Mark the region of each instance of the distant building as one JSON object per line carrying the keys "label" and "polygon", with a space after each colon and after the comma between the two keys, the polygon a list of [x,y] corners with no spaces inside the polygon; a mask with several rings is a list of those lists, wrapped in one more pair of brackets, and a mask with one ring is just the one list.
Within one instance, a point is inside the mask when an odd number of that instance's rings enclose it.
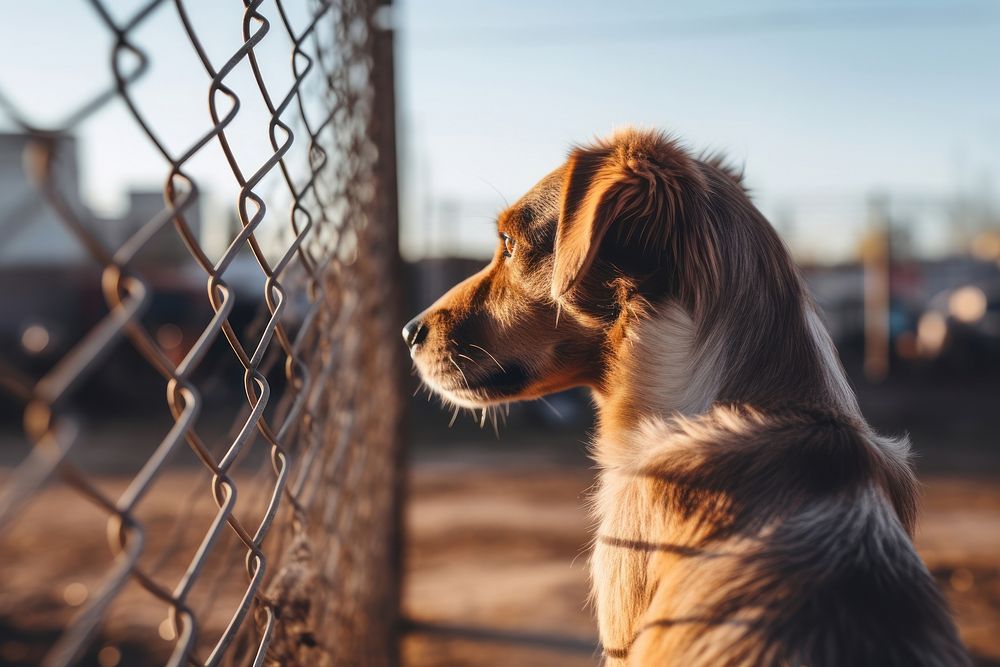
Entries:
{"label": "distant building", "polygon": [[[37,148],[30,135],[15,133],[0,133],[0,265],[67,264],[79,263],[85,259],[86,253],[62,222],[55,210],[50,206],[36,184],[29,179],[31,159],[44,157],[44,149]],[[56,139],[50,153],[54,161],[52,172],[53,180],[66,203],[74,210],[81,210],[76,142],[74,138],[67,136]]]}
{"label": "distant building", "polygon": [[[88,262],[88,254],[31,176],[34,163],[44,158],[47,152],[33,135],[17,133],[0,133],[0,267],[48,265],[74,265]],[[128,209],[121,218],[100,218],[87,208],[80,195],[80,179],[76,139],[70,135],[53,139],[47,154],[53,159],[51,183],[60,200],[80,218],[81,223],[111,250],[119,248],[124,242],[165,210],[163,194],[157,190],[133,190],[128,193]],[[175,264],[191,257],[169,221],[141,250],[136,260],[141,264]],[[186,212],[185,218],[196,240],[200,234],[200,208],[197,204]]]}
{"label": "distant building", "polygon": [[[119,225],[119,238],[115,239],[112,245],[117,247],[149,222],[163,213],[166,208],[163,192],[148,190],[130,190],[128,194],[129,207]],[[172,265],[189,261],[191,257],[180,236],[176,231],[172,222],[167,222],[163,228],[149,241],[140,253],[137,259],[140,264]],[[194,239],[199,240],[201,223],[198,203],[184,212],[184,219],[191,231]]]}

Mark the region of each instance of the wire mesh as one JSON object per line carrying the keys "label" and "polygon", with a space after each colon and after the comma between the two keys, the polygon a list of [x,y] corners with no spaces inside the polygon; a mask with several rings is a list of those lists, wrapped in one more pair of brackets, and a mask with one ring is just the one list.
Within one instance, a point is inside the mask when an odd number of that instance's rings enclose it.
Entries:
{"label": "wire mesh", "polygon": [[[395,602],[393,563],[398,411],[393,224],[380,189],[373,77],[376,1],[313,2],[246,0],[228,24],[197,22],[198,3],[156,0],[123,9],[92,0],[89,9],[109,43],[110,83],[44,123],[35,118],[45,90],[6,89],[0,72],[0,115],[9,129],[0,146],[4,168],[18,162],[21,174],[0,170],[0,178],[31,183],[24,196],[0,198],[0,263],[6,312],[0,351],[0,419],[0,574],[7,583],[0,595],[0,662],[11,664],[384,664],[390,660]],[[163,177],[162,196],[151,214],[132,224],[113,224],[90,211],[77,183],[76,140],[92,120],[113,107],[154,153]],[[176,149],[139,93],[154,63],[143,39],[168,24],[185,36],[170,47],[199,66],[209,107],[203,130]],[[208,151],[221,157],[236,201],[233,228],[216,254],[206,248],[206,232],[221,233],[218,223],[199,228],[204,191],[192,165]],[[252,97],[259,110],[253,131],[266,137],[268,155],[258,164],[242,156],[237,126]],[[274,80],[275,59],[264,51],[274,43],[285,50],[285,78]],[[182,104],[165,92],[144,92],[160,109]],[[239,35],[238,49],[219,55],[218,34]]]}

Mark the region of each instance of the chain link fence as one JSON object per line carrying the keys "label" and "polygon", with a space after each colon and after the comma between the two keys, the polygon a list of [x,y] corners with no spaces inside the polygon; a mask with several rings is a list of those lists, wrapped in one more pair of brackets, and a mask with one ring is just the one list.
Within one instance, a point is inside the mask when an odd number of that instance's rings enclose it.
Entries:
{"label": "chain link fence", "polygon": [[[393,662],[396,610],[399,375],[394,184],[391,138],[391,82],[379,70],[378,1],[280,0],[210,3],[158,0],[142,3],[81,2],[90,24],[69,26],[71,38],[7,60],[0,70],[0,283],[0,377],[0,664],[380,665]],[[95,213],[87,193],[129,170],[160,173],[162,193],[132,193],[126,214]],[[51,53],[54,49],[67,88],[88,88],[87,95],[68,101],[53,96],[57,86],[19,84],[15,72],[42,67]],[[104,42],[102,73],[88,68],[88,34]],[[52,4],[46,22],[71,21],[69,2]],[[177,77],[201,90],[196,99],[171,93]],[[99,138],[139,136],[135,149]],[[213,216],[205,211],[213,197],[226,203]],[[255,155],[244,147],[250,137],[265,147]],[[198,122],[185,120],[195,103],[201,108]],[[166,43],[166,58],[151,45]]]}

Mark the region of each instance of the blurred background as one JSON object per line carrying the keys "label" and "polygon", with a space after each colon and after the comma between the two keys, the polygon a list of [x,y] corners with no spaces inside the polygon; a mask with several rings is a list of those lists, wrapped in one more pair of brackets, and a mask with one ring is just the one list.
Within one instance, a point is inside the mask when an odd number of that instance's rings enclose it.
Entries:
{"label": "blurred background", "polygon": [[[800,265],[823,312],[867,417],[882,432],[911,434],[924,493],[917,545],[957,613],[963,636],[981,665],[1000,665],[1000,3],[923,0],[872,3],[819,1],[571,2],[403,0],[377,16],[395,34],[396,114],[403,307],[398,326],[486,262],[496,243],[494,216],[562,161],[570,147],[626,123],[669,129],[695,149],[720,150],[744,168],[754,200],[781,234]],[[594,476],[586,451],[593,415],[587,392],[575,391],[512,407],[497,429],[463,413],[457,420],[410,377],[405,432],[410,463],[406,523],[403,662],[408,665],[596,665],[596,629],[587,606],[588,492]],[[99,272],[25,173],[26,133],[0,112],[0,342],[6,373],[28,384],[44,375],[105,315]],[[112,81],[106,59],[112,38],[85,3],[43,2],[12,4],[0,26],[0,84],[6,111],[16,108],[44,127]],[[164,161],[117,100],[61,135],[57,172],[63,196],[111,248],[131,237],[163,208]],[[126,345],[109,353],[79,398],[89,420],[78,464],[107,478],[111,489],[136,472],[174,421],[162,401],[163,380]],[[165,144],[178,151],[206,131],[206,76],[176,19],[139,24],[133,35],[150,56],[150,70],[132,91]],[[87,584],[62,575],[79,552],[57,550],[26,523],[7,545],[0,574],[19,581],[17,564],[44,552],[53,590],[12,585],[0,593],[0,664],[33,664],[34,646],[51,640],[50,625],[87,599]],[[134,259],[156,292],[142,322],[175,364],[189,351],[213,312],[204,297],[204,277],[176,234],[167,230]],[[241,226],[234,203],[240,190],[221,151],[205,149],[186,165],[202,192],[187,221],[210,259],[220,258]],[[228,442],[247,416],[240,367],[230,352],[210,353],[194,378],[207,400],[198,428],[207,441]],[[244,103],[229,131],[244,165],[260,165],[273,153],[266,129],[269,117],[247,66],[226,79]],[[242,252],[225,273],[237,297],[230,321],[251,342],[266,324],[262,276],[249,252]],[[217,64],[241,47],[240,3],[191,3],[192,22],[215,37],[205,45]],[[26,456],[19,403],[0,403],[0,464],[9,472]],[[276,88],[288,87],[288,40],[276,38],[260,45],[259,58]],[[281,218],[266,218],[258,231],[266,253],[278,258],[291,239]],[[275,171],[258,188],[271,210],[287,210],[291,199]],[[180,483],[165,486],[147,518],[155,523],[181,494]],[[143,664],[152,656],[133,647],[94,665]],[[213,504],[205,494],[184,510],[209,522]],[[131,16],[143,2],[105,2],[117,18]],[[31,638],[11,619],[30,606]],[[261,453],[242,462],[248,476],[268,463]],[[305,304],[291,301],[288,319],[301,322]],[[103,531],[104,515],[76,519]],[[124,625],[139,608],[132,604],[118,613]],[[306,25],[304,9],[291,22]],[[282,374],[268,378],[280,391]]]}

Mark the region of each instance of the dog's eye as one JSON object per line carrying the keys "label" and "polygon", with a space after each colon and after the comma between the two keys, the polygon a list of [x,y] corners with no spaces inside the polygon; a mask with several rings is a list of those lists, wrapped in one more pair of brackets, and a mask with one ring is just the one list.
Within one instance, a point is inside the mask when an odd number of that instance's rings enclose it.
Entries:
{"label": "dog's eye", "polygon": [[516,240],[508,234],[504,233],[500,233],[500,237],[502,240],[504,245],[503,256],[506,257],[512,257],[515,249],[516,244]]}

